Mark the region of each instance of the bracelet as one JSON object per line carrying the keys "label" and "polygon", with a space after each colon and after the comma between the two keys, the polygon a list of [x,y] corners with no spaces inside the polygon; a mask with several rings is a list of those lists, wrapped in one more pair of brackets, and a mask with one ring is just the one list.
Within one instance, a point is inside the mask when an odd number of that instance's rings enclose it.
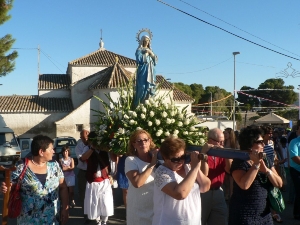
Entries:
{"label": "bracelet", "polygon": [[257,171],[258,170],[260,169],[260,163],[258,164],[253,164],[253,165]]}
{"label": "bracelet", "polygon": [[266,173],[267,178],[268,177],[272,175],[274,173],[270,170],[269,169]]}

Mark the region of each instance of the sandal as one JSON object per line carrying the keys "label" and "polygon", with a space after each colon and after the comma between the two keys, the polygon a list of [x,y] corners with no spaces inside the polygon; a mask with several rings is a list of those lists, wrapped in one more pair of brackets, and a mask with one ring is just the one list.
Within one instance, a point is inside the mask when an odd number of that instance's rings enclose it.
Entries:
{"label": "sandal", "polygon": [[272,216],[273,220],[277,222],[278,223],[282,223],[283,221],[280,216],[279,214],[273,214]]}

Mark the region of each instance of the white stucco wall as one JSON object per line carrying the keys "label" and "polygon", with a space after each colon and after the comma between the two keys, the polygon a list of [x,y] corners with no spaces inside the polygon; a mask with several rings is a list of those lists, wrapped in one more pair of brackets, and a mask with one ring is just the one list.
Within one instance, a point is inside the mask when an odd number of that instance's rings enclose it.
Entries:
{"label": "white stucco wall", "polygon": [[[171,100],[172,98],[173,100],[173,91],[161,89],[162,90],[157,91],[156,94],[156,98],[160,98],[160,97],[164,96],[163,101],[165,103],[171,103]],[[171,99],[169,98],[171,97]]]}
{"label": "white stucco wall", "polygon": [[100,76],[95,76],[88,79],[84,80],[74,84],[71,87],[71,97],[74,108],[76,108],[88,99],[93,95],[92,91],[89,91],[88,89],[89,87],[95,80],[100,79]]}
{"label": "white stucco wall", "polygon": [[78,81],[89,76],[98,72],[108,67],[89,66],[75,66],[69,65],[69,67],[67,71],[70,76],[71,80],[71,83],[77,82]]}
{"label": "white stucco wall", "polygon": [[14,130],[15,134],[22,138],[33,137],[39,134],[47,135],[53,139],[56,135],[56,130],[55,132],[56,127],[54,122],[62,118],[68,114],[67,112],[63,112],[59,113],[0,113],[6,123],[8,127]]}
{"label": "white stucco wall", "polygon": [[56,136],[70,136],[76,138],[74,139],[79,139],[80,137],[80,131],[76,131],[76,124],[82,124],[84,128],[85,127],[90,127],[91,125],[90,119],[91,115],[91,100],[89,99],[68,115],[65,117],[55,122],[56,128]]}
{"label": "white stucco wall", "polygon": [[38,91],[38,95],[41,97],[53,97],[66,98],[70,98],[70,90],[68,89],[58,89],[54,90],[40,90]]}
{"label": "white stucco wall", "polygon": [[[94,90],[93,95],[97,96],[98,97],[108,104],[110,104],[111,109],[113,106],[106,96],[105,97],[105,93],[109,93],[109,91],[111,96],[113,100],[113,101],[117,101],[119,97],[119,93],[118,93],[117,89],[102,89],[98,90]],[[98,110],[104,112],[105,112],[105,108],[104,108],[102,103],[97,99],[93,97],[92,96],[91,103],[91,109]],[[97,118],[95,115],[97,114],[91,110],[91,123],[92,123],[96,122]]]}

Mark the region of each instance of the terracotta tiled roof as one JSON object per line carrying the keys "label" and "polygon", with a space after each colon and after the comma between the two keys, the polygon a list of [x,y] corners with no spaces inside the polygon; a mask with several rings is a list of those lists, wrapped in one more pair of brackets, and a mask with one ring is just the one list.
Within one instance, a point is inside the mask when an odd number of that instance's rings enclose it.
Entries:
{"label": "terracotta tiled roof", "polygon": [[106,50],[100,49],[96,51],[87,55],[69,62],[69,64],[74,65],[96,66],[110,66],[114,65],[116,61],[116,57],[118,57],[119,61],[119,62],[122,66],[131,67],[136,67],[136,61],[133,59],[128,58],[112,52]]}
{"label": "terracotta tiled roof", "polygon": [[70,83],[70,77],[66,74],[41,74],[39,77],[38,85],[38,89],[41,90],[60,89],[69,89]]}
{"label": "terracotta tiled roof", "polygon": [[168,82],[162,75],[156,75],[156,84],[160,85],[159,86],[159,88],[164,89],[173,89],[173,87],[172,83]]}
{"label": "terracotta tiled roof", "polygon": [[103,75],[89,86],[89,89],[99,89],[114,88],[118,88],[125,84],[128,84],[130,79],[132,75],[132,73],[128,71],[121,65],[118,62],[114,65],[109,67],[97,73],[100,75],[101,74]]}
{"label": "terracotta tiled roof", "polygon": [[73,107],[71,99],[67,98],[43,98],[36,95],[26,96],[22,96],[14,95],[12,96],[0,96],[0,112],[4,113],[7,112],[62,112],[68,112],[73,110]]}
{"label": "terracotta tiled roof", "polygon": [[169,82],[161,75],[156,75],[156,84],[160,85],[160,87],[158,88],[165,89],[173,89],[173,100],[176,101],[194,102],[194,99],[188,95],[186,94],[182,91],[176,88],[175,85],[173,88],[173,84]]}
{"label": "terracotta tiled roof", "polygon": [[176,88],[174,88],[173,93],[173,100],[176,101],[183,101],[194,102],[195,100],[193,98],[186,94],[182,91]]}

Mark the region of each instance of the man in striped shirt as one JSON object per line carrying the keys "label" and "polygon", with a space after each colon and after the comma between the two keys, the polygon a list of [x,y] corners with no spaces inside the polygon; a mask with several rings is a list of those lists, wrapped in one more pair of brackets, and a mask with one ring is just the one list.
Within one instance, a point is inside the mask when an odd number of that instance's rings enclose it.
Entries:
{"label": "man in striped shirt", "polygon": [[263,138],[265,146],[264,147],[264,152],[265,152],[267,156],[270,160],[273,166],[274,162],[274,144],[272,140],[272,135],[273,131],[271,127],[267,126],[261,127],[262,131],[263,129],[264,134]]}

